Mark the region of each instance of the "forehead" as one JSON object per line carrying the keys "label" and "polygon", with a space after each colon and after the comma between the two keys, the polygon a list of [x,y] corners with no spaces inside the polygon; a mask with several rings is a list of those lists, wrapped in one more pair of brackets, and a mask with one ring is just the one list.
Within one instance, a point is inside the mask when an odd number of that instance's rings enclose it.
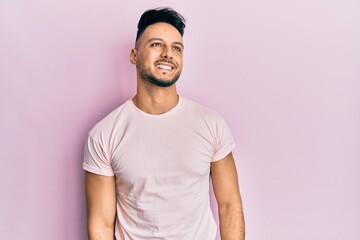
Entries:
{"label": "forehead", "polygon": [[164,41],[175,42],[182,42],[182,37],[180,33],[176,28],[171,25],[167,23],[159,22],[161,23],[156,23],[151,25],[147,27],[140,38],[140,42],[145,42],[152,38],[160,38],[164,40]]}

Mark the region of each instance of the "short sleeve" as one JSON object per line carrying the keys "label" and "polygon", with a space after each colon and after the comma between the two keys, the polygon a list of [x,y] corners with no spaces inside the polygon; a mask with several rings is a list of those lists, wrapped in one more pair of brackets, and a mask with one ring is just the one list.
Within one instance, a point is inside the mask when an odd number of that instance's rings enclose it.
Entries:
{"label": "short sleeve", "polygon": [[83,168],[84,170],[97,174],[107,176],[114,176],[114,174],[109,157],[109,153],[108,155],[104,150],[104,147],[96,141],[90,136],[89,136],[85,145],[84,153]]}
{"label": "short sleeve", "polygon": [[217,161],[222,159],[225,157],[234,149],[235,145],[231,132],[227,124],[224,119],[220,118],[216,126],[216,131],[215,146],[213,158],[212,162]]}

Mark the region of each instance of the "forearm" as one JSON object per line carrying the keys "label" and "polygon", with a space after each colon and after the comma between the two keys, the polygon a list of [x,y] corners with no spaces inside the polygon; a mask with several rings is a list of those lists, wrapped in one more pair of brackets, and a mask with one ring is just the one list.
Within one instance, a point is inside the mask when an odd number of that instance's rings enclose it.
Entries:
{"label": "forearm", "polygon": [[241,203],[239,204],[235,204],[228,206],[219,206],[220,231],[221,239],[224,240],[244,240],[245,238],[245,228],[244,217]]}

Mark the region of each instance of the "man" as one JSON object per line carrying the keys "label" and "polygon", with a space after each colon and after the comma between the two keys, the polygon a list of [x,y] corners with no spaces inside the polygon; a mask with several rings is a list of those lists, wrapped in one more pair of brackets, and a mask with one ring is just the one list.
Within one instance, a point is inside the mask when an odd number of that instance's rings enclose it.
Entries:
{"label": "man", "polygon": [[244,220],[235,164],[231,152],[234,146],[233,139],[225,122],[217,113],[177,94],[175,83],[182,72],[184,46],[182,37],[184,32],[185,22],[181,15],[169,8],[147,10],[141,17],[138,26],[135,48],[131,50],[130,61],[137,66],[137,94],[132,98],[116,109],[96,125],[90,132],[86,146],[83,167],[86,171],[86,189],[88,220],[88,234],[90,240],[127,239],[172,239],[195,240],[215,240],[217,228],[211,210],[209,200],[209,178],[211,177],[219,211],[221,239],[244,240]]}

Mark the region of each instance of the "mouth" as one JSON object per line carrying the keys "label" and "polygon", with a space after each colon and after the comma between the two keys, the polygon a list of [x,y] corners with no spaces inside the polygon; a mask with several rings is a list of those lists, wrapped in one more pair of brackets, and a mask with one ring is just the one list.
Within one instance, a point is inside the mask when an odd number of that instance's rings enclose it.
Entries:
{"label": "mouth", "polygon": [[155,67],[162,70],[170,71],[174,69],[175,67],[173,63],[169,61],[165,62],[166,61],[160,61],[155,63]]}

